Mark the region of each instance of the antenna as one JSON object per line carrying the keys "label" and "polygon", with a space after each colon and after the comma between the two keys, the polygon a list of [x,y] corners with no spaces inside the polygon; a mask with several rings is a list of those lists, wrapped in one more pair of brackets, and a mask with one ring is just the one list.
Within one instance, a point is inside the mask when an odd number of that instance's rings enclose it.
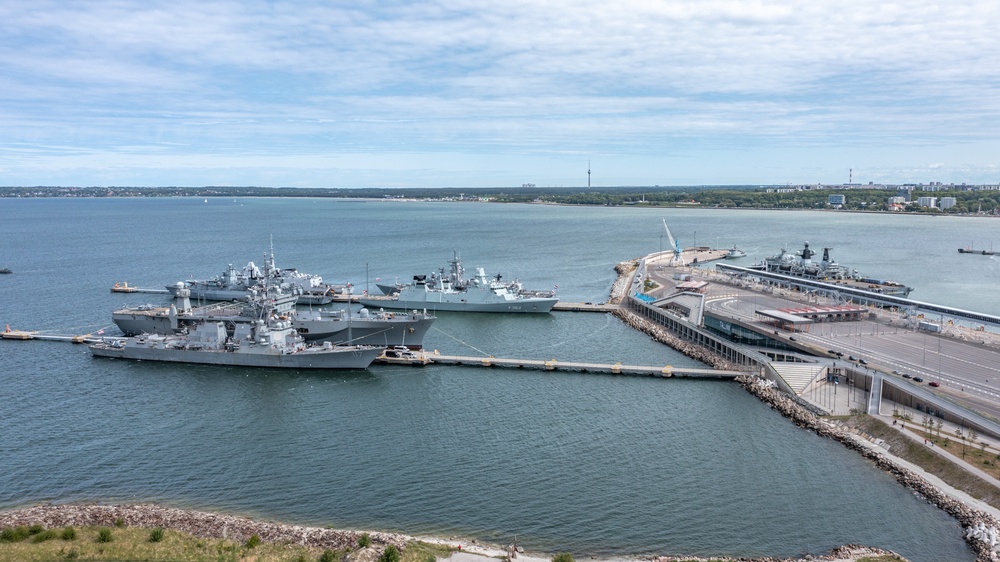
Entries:
{"label": "antenna", "polygon": [[589,190],[591,186],[591,175],[590,160],[588,160],[588,172],[587,170],[588,176],[588,184],[587,186]]}

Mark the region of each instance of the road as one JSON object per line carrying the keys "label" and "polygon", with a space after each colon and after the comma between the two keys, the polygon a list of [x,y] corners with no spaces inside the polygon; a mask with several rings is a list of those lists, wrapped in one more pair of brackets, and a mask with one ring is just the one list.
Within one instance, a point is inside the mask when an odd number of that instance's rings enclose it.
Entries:
{"label": "road", "polygon": [[[775,337],[804,352],[839,361],[853,357],[867,362],[867,366],[852,361],[858,368],[879,370],[888,376],[904,379],[903,374],[923,378],[923,386],[933,381],[939,384],[935,391],[986,415],[1000,419],[1000,349],[994,346],[915,330],[893,313],[877,311],[877,318],[851,322],[818,323],[807,325],[802,332],[779,331]],[[762,332],[771,334],[776,328],[758,320],[755,310],[793,308],[809,304],[819,306],[830,303],[819,301],[814,296],[771,289],[761,285],[736,286],[720,282],[724,278],[711,272],[702,272],[703,279],[711,281],[706,298],[706,314],[734,320],[760,328]],[[650,267],[646,274],[661,286],[657,293],[672,293],[674,268]],[[830,354],[829,350],[842,353],[840,360]]]}

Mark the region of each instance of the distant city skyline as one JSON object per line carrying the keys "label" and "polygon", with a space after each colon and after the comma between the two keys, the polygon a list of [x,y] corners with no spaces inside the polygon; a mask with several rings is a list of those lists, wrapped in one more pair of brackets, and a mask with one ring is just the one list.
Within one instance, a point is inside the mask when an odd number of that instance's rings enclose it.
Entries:
{"label": "distant city skyline", "polygon": [[1000,40],[1000,6],[993,2],[873,4],[856,0],[809,2],[595,2],[387,2],[339,5],[320,2],[160,2],[72,3],[41,1],[0,5],[0,185],[366,187],[627,186],[1000,183]]}

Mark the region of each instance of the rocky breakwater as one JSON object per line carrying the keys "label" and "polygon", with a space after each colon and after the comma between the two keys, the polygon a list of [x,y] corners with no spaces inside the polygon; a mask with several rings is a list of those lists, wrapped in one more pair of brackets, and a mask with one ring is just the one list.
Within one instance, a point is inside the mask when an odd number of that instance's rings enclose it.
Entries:
{"label": "rocky breakwater", "polygon": [[608,302],[612,304],[620,304],[626,295],[629,287],[631,275],[638,266],[639,260],[626,260],[617,264],[614,269],[618,273],[618,277],[612,287],[610,293]]}
{"label": "rocky breakwater", "polygon": [[[202,538],[216,538],[244,542],[255,534],[264,542],[285,542],[305,546],[336,550],[356,547],[362,532],[301,526],[254,520],[246,517],[177,509],[148,504],[126,505],[48,505],[31,507],[0,513],[0,528],[36,525],[51,528],[70,526],[113,526],[118,521],[129,527],[174,529]],[[412,538],[405,535],[379,532],[368,532],[372,544],[369,549],[380,552],[391,543],[402,551]]]}
{"label": "rocky breakwater", "polygon": [[743,387],[799,426],[813,431],[822,436],[834,439],[870,460],[879,468],[893,475],[899,483],[924,497],[928,502],[943,510],[960,522],[965,529],[965,540],[975,552],[979,561],[999,562],[1000,557],[1000,521],[988,514],[973,508],[947,494],[913,471],[903,466],[890,457],[864,444],[859,437],[842,425],[820,418],[795,402],[788,395],[775,389],[769,381],[753,376],[745,376],[736,378]]}
{"label": "rocky breakwater", "polygon": [[[632,328],[647,334],[654,340],[664,344],[685,355],[720,370],[739,370],[737,366],[719,356],[706,347],[679,338],[664,328],[626,309],[619,308],[612,313]],[[619,275],[612,287],[608,302],[620,304],[625,297],[627,293],[632,275],[638,265],[638,260],[631,260],[616,264],[615,269]]]}
{"label": "rocky breakwater", "polygon": [[[776,389],[773,382],[753,375],[747,375],[736,378],[740,385],[799,426],[814,431],[820,435],[834,439],[872,461],[879,468],[893,475],[899,483],[921,495],[929,502],[955,517],[965,528],[965,540],[975,552],[979,561],[1000,562],[1000,521],[988,514],[973,508],[943,492],[918,474],[898,463],[886,455],[867,446],[845,427],[821,418],[798,403],[788,395]],[[718,369],[739,369],[708,349],[676,337],[662,327],[624,309],[619,309],[613,313],[628,325],[649,335],[654,339],[688,356]],[[609,302],[619,303],[625,298],[633,272],[638,265],[638,259],[618,263],[615,268],[619,275],[612,288]]]}

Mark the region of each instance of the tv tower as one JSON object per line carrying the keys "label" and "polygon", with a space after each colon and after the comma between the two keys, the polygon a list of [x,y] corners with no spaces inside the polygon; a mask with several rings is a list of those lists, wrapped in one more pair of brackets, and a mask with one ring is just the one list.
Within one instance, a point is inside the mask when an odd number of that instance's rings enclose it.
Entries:
{"label": "tv tower", "polygon": [[588,190],[589,190],[591,186],[591,175],[590,162],[588,159],[588,186],[587,184]]}

